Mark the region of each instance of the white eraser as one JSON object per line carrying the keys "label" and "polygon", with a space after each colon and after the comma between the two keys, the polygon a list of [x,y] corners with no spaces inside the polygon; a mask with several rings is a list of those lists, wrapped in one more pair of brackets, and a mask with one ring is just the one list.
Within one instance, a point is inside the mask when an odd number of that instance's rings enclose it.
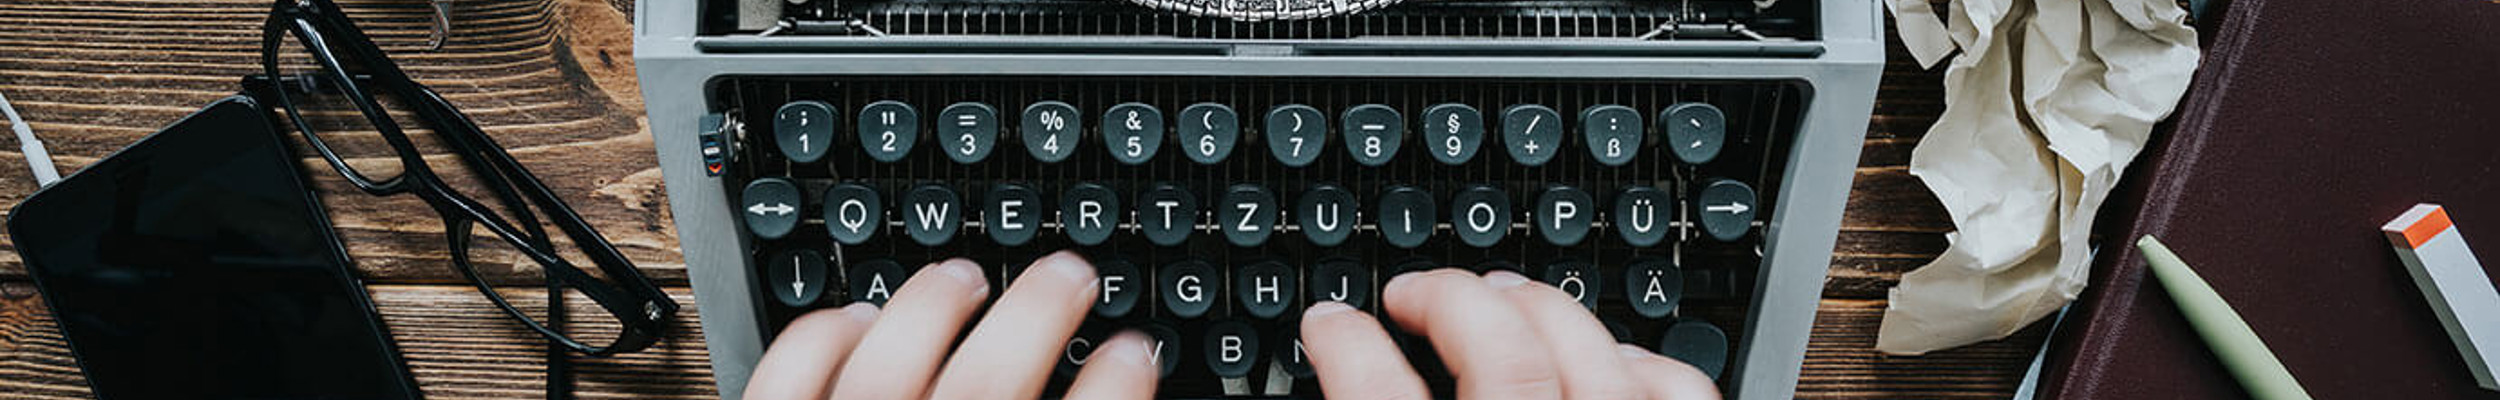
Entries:
{"label": "white eraser", "polygon": [[2496,288],[2444,210],[2438,205],[2421,203],[2381,228],[2441,321],[2453,342],[2483,389],[2500,391],[2500,378],[2495,378],[2493,368],[2500,365],[2500,288]]}

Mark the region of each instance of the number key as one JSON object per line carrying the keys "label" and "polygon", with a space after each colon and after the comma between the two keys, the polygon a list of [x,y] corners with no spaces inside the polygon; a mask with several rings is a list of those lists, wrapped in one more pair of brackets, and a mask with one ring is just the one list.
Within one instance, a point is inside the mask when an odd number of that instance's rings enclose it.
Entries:
{"label": "number key", "polygon": [[1422,115],[1423,129],[1429,151],[1434,159],[1448,165],[1464,164],[1475,156],[1483,140],[1484,132],[1481,115],[1476,109],[1464,104],[1451,103],[1438,105],[1427,108]]}
{"label": "number key", "polygon": [[1029,106],[1025,109],[1020,130],[1025,147],[1035,159],[1048,163],[1063,161],[1072,154],[1079,139],[1082,125],[1081,115],[1076,108],[1066,103],[1055,101],[1043,101]]}
{"label": "number key", "polygon": [[941,137],[945,138],[944,153],[952,160],[960,164],[970,164],[986,159],[995,147],[999,129],[995,110],[989,105],[976,102],[965,102],[951,105],[942,111],[939,116]]}
{"label": "number key", "polygon": [[1181,114],[1182,119],[1175,132],[1184,145],[1186,157],[1201,164],[1214,164],[1226,158],[1235,146],[1239,135],[1239,118],[1230,107],[1215,103],[1200,103],[1185,108]]}
{"label": "number key", "polygon": [[1307,105],[1294,104],[1275,107],[1267,114],[1265,125],[1269,149],[1273,157],[1285,166],[1296,167],[1306,166],[1314,162],[1325,146],[1328,128],[1326,119],[1320,111]]}
{"label": "number key", "polygon": [[1138,165],[1152,159],[1159,148],[1164,135],[1165,123],[1161,112],[1153,106],[1140,103],[1124,103],[1113,107],[1106,113],[1102,128],[1106,143],[1116,161],[1129,165]]}
{"label": "number key", "polygon": [[1404,127],[1403,120],[1396,109],[1381,104],[1365,104],[1343,112],[1343,123],[1347,132],[1346,139],[1348,151],[1358,163],[1367,166],[1380,166],[1394,158],[1400,146]]}
{"label": "number key", "polygon": [[908,104],[891,100],[872,103],[862,109],[857,126],[862,145],[872,159],[882,162],[897,162],[909,153],[917,140],[917,110]]}

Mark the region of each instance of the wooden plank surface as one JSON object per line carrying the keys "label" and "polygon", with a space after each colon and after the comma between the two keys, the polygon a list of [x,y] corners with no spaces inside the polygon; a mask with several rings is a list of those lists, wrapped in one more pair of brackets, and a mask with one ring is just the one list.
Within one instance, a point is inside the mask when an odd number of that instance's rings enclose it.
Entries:
{"label": "wooden plank surface", "polygon": [[[423,0],[357,0],[341,2],[414,75],[460,106],[687,305],[678,329],[657,349],[614,359],[590,360],[578,369],[584,398],[701,398],[714,393],[689,290],[633,76],[627,0],[460,0],[458,36],[443,51],[416,52],[427,22]],[[0,3],[0,90],[11,97],[66,170],[82,166],[236,89],[235,77],[258,71],[259,30],[269,3],[258,0],[215,0],[174,3],[122,0],[17,0]],[[1952,228],[1932,196],[1904,167],[1919,137],[1943,109],[1939,72],[1918,69],[1893,41],[1890,57],[1799,386],[1799,398],[2002,398],[2009,394],[2047,330],[2038,324],[2011,339],[1917,357],[1885,356],[1870,349],[1887,292],[1903,274],[1931,259],[1947,245],[1942,234]],[[357,193],[306,155],[331,214],[420,382],[432,398],[522,398],[539,396],[544,371],[536,336],[497,313],[447,267],[442,230],[432,213],[413,198],[374,199]],[[0,237],[0,392],[15,398],[80,398],[86,391],[56,326],[37,298],[10,241]],[[0,206],[13,206],[34,189],[11,141],[0,149]],[[342,132],[333,139],[361,168],[390,168],[386,147],[371,133]],[[512,253],[489,253],[479,259],[490,277],[524,283],[539,273]]]}

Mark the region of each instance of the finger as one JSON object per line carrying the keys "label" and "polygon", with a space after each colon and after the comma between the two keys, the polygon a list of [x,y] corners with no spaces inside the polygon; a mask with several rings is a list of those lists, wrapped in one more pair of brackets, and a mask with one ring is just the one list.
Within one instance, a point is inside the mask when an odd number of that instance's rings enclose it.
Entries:
{"label": "finger", "polygon": [[1369,315],[1339,302],[1322,302],[1307,309],[1300,324],[1300,333],[1323,394],[1328,398],[1360,400],[1425,399],[1430,395],[1428,388],[1380,324]]}
{"label": "finger", "polygon": [[[1161,372],[1149,348],[1151,341],[1145,334],[1133,330],[1120,332],[1093,351],[1064,396],[1068,400],[1145,400],[1153,397]],[[992,397],[997,398],[1034,398],[1030,393],[1019,397]]]}
{"label": "finger", "polygon": [[878,308],[868,303],[855,303],[844,308],[817,310],[800,316],[787,325],[758,362],[744,392],[744,398],[752,400],[817,400],[825,398],[837,372],[876,317]]}
{"label": "finger", "polygon": [[1637,388],[1628,379],[1614,347],[1614,337],[1581,303],[1559,289],[1543,284],[1531,284],[1527,278],[1516,273],[1498,270],[1485,274],[1486,283],[1499,291],[1526,316],[1525,322],[1537,331],[1560,374],[1565,396],[1572,399],[1618,399],[1637,398]]}
{"label": "finger", "polygon": [[865,335],[834,383],[832,399],[845,400],[920,399],[965,322],[986,298],[990,289],[978,266],[958,258],[926,267],[907,281],[888,302],[879,319]]}
{"label": "finger", "polygon": [[1096,274],[1090,263],[1072,253],[1060,252],[1037,261],[1017,278],[956,351],[944,368],[931,393],[933,399],[1030,399],[1039,395],[1064,343],[1069,339],[1087,314],[1096,290]]}
{"label": "finger", "polygon": [[1383,290],[1386,310],[1406,331],[1419,333],[1428,338],[1457,380],[1458,397],[1463,400],[1488,399],[1558,399],[1561,395],[1561,383],[1553,362],[1536,333],[1520,310],[1476,275],[1457,269],[1404,274],[1392,279]]}
{"label": "finger", "polygon": [[1714,381],[1700,370],[1688,364],[1653,353],[1640,347],[1628,344],[1618,344],[1618,358],[1627,366],[1626,371],[1635,377],[1633,381],[1641,383],[1648,398],[1655,400],[1716,400],[1721,398]]}

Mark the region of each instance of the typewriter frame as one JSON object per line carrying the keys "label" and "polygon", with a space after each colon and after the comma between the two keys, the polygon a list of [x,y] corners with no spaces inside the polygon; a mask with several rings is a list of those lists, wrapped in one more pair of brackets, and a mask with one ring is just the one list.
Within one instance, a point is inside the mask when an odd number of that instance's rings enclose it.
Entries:
{"label": "typewriter frame", "polygon": [[[965,36],[801,37],[715,36],[699,34],[700,1],[643,1],[635,6],[635,55],[648,115],[721,396],[738,399],[766,345],[750,284],[748,252],[756,243],[741,232],[723,178],[707,174],[697,135],[714,99],[694,95],[724,76],[889,75],[1043,75],[1624,78],[1790,80],[1803,82],[1809,96],[1770,215],[1765,220],[1763,262],[1747,324],[1722,385],[1730,399],[1778,399],[1793,395],[1883,65],[1882,16],[1874,0],[1833,0],[1818,4],[1820,38],[1794,41],[1678,40],[1659,41],[1560,39],[1480,40],[1421,38],[1310,40],[1234,40],[1149,37],[969,37]],[[1035,48],[1066,53],[1036,56]]]}

